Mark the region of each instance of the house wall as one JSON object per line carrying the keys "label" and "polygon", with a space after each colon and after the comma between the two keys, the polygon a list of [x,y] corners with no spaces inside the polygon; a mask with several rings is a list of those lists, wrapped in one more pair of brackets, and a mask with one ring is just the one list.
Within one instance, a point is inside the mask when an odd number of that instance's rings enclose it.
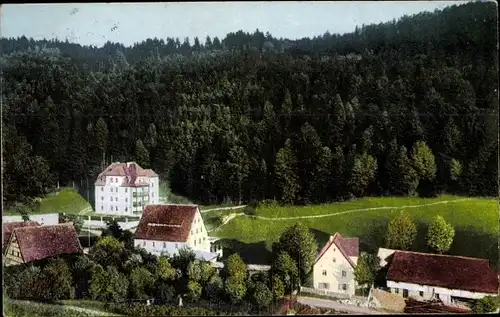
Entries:
{"label": "house wall", "polygon": [[423,299],[431,299],[434,294],[439,294],[439,299],[445,304],[451,304],[451,297],[459,297],[471,299],[479,299],[492,294],[473,292],[464,290],[450,289],[425,285],[421,285],[408,283],[398,282],[387,280],[387,287],[391,289],[391,293],[397,293],[403,296],[403,291],[404,289],[408,290],[408,297],[420,297],[419,293],[423,291]]}
{"label": "house wall", "polygon": [[[340,293],[345,293],[349,295],[354,295],[355,293],[356,283],[354,277],[354,270],[335,244],[332,244],[330,247],[314,266],[313,271],[313,276],[314,288],[327,290],[328,291]],[[322,287],[321,283],[327,283],[329,284],[327,289]],[[343,290],[342,287],[345,283],[347,290]],[[326,271],[326,276],[322,274],[325,269]],[[344,270],[346,276],[341,275]]]}
{"label": "house wall", "polygon": [[[30,214],[29,217],[31,221],[35,221],[42,225],[54,225],[59,223],[59,214],[57,213],[53,213],[49,214]],[[23,221],[21,216],[2,216],[2,221],[5,223],[10,222],[14,222]]]}
{"label": "house wall", "polygon": [[177,254],[178,250],[188,245],[182,242],[167,242],[155,240],[134,239],[134,244],[135,246],[143,248],[150,253],[157,255],[164,253],[171,255]]}
{"label": "house wall", "polygon": [[191,225],[191,230],[187,241],[187,245],[191,248],[196,250],[200,250],[210,252],[210,243],[208,239],[208,234],[205,226],[200,212],[198,208],[196,214]]}
{"label": "house wall", "polygon": [[7,266],[16,265],[24,263],[17,240],[15,236],[16,235],[12,235],[10,242],[6,250],[5,259],[5,265]]}
{"label": "house wall", "polygon": [[138,177],[138,181],[143,181],[149,184],[149,186],[139,187],[125,187],[119,186],[125,181],[125,176],[106,176],[105,185],[103,186],[95,186],[95,212],[98,213],[120,215],[137,215],[142,213],[146,205],[158,203],[159,199],[159,177]]}

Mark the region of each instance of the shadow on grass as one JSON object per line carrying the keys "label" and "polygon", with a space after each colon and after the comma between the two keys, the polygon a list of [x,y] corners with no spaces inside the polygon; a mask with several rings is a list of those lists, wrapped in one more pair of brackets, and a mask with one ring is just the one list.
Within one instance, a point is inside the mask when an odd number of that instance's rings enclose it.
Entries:
{"label": "shadow on grass", "polygon": [[318,253],[328,241],[330,236],[330,234],[323,231],[312,228],[310,228],[311,233],[315,236],[318,246]]}
{"label": "shadow on grass", "polygon": [[360,236],[360,244],[359,246],[360,252],[366,252],[372,254],[378,254],[378,247],[385,247],[385,244],[389,219],[383,218],[374,218],[371,222],[369,227],[364,235]]}
{"label": "shadow on grass", "polygon": [[265,241],[261,241],[256,243],[244,243],[234,239],[221,239],[220,242],[223,247],[223,261],[229,256],[234,253],[238,253],[246,264],[255,264],[270,265],[272,258],[272,253],[267,249]]}

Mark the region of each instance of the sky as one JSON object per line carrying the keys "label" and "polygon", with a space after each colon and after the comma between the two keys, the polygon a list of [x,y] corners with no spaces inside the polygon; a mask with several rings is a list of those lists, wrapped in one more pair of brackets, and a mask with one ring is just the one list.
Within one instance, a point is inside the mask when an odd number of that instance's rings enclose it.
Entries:
{"label": "sky", "polygon": [[122,43],[127,46],[151,38],[179,37],[181,41],[188,36],[192,43],[196,35],[203,44],[207,35],[223,39],[227,33],[241,30],[253,33],[257,28],[264,33],[268,31],[275,37],[294,39],[321,35],[328,31],[332,33],[352,32],[356,25],[378,23],[424,11],[432,11],[456,4],[464,3],[469,1],[347,1],[343,2],[292,1],[288,2],[222,2],[106,3],[24,4],[6,4],[1,6],[0,27],[0,37],[11,37],[24,36],[35,39],[52,38],[88,45],[101,46],[108,41]]}

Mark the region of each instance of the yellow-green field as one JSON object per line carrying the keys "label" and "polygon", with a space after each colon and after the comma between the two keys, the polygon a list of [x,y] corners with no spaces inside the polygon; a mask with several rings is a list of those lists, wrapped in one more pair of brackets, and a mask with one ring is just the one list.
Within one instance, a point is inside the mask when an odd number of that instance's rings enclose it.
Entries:
{"label": "yellow-green field", "polygon": [[[78,193],[76,189],[72,188],[62,188],[57,192],[49,194],[42,198],[41,198],[39,203],[35,210],[29,213],[32,214],[59,213],[65,212],[66,213],[73,213],[77,214],[82,212],[91,207],[89,203]],[[5,215],[20,215],[14,208],[9,208],[2,213]]]}
{"label": "yellow-green field", "polygon": [[[325,243],[329,236],[337,231],[346,236],[359,236],[361,250],[373,252],[383,246],[388,221],[401,210],[406,210],[418,226],[418,235],[413,248],[416,251],[426,251],[425,237],[428,225],[436,215],[440,215],[455,227],[456,235],[449,254],[486,258],[492,260],[492,265],[496,265],[498,260],[499,209],[497,200],[484,198],[471,198],[452,196],[444,196],[437,198],[363,198],[347,202],[301,207],[261,207],[257,209],[256,217],[243,216],[237,217],[212,234],[226,240],[228,251],[239,252],[247,261],[264,262],[269,261],[269,253],[272,243],[276,241],[285,228],[299,221],[307,225],[317,237],[319,247]],[[278,220],[278,218],[301,217],[311,216],[321,216],[316,218]],[[252,255],[261,257],[253,259]]]}

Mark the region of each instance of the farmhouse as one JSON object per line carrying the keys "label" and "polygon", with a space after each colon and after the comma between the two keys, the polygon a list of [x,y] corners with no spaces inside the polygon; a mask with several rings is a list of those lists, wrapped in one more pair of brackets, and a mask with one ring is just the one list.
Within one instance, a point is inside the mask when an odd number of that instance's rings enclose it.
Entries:
{"label": "farmhouse", "polygon": [[331,236],[329,240],[320,252],[315,262],[313,269],[313,276],[314,288],[321,290],[347,294],[348,295],[354,295],[356,286],[354,275],[354,271],[359,255],[359,238],[354,238],[343,237],[338,232]]}
{"label": "farmhouse", "polygon": [[125,163],[115,162],[108,166],[104,171],[99,174],[95,184],[95,211],[99,213],[122,215],[128,215],[141,214],[146,204],[156,204],[159,200],[159,178],[157,174],[150,169],[144,169],[136,163],[132,162]]}
{"label": "farmhouse", "polygon": [[404,298],[411,297],[424,300],[439,299],[444,305],[468,303],[472,300],[482,298],[488,295],[498,295],[499,284],[497,272],[490,268],[488,260],[456,256],[430,254],[405,251],[397,251],[388,259],[387,286],[394,293],[401,294]]}
{"label": "farmhouse", "polygon": [[5,265],[8,266],[31,262],[61,255],[81,253],[83,252],[76,232],[72,223],[66,223],[62,224],[42,226],[38,225],[31,226],[17,227],[13,229],[6,247],[5,256]]}
{"label": "farmhouse", "polygon": [[210,252],[212,248],[201,214],[197,205],[187,205],[163,204],[161,205],[149,205],[145,208],[135,233],[134,243],[137,247],[141,247],[153,254],[158,255],[165,253],[172,255],[178,253],[178,250],[184,247],[189,247],[194,251],[198,259],[209,261],[215,261],[221,253]]}

